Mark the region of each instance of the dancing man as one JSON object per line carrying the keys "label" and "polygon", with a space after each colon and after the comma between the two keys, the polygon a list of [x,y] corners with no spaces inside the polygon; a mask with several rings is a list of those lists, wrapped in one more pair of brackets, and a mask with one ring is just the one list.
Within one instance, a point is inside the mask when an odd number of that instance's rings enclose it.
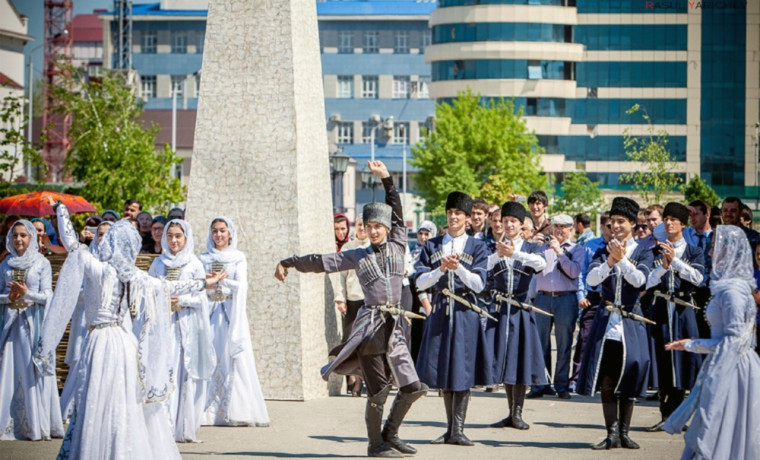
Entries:
{"label": "dancing man", "polygon": [[[427,386],[420,383],[404,335],[399,314],[409,314],[401,311],[402,280],[404,276],[404,257],[406,249],[406,234],[400,197],[384,164],[379,161],[369,161],[369,169],[381,178],[386,192],[386,204],[371,203],[364,206],[363,221],[370,240],[370,247],[345,250],[338,253],[319,255],[294,256],[281,261],[276,268],[275,277],[284,282],[289,268],[294,268],[300,272],[330,273],[352,269],[356,270],[364,293],[364,306],[359,310],[349,338],[330,353],[337,358],[322,369],[322,376],[326,381],[332,372],[344,375],[362,374],[368,390],[365,417],[369,441],[367,453],[369,457],[397,458],[405,454],[413,454],[417,451],[400,439],[398,433],[400,425],[412,404],[427,392]],[[399,389],[382,432],[381,427],[384,405],[391,389],[391,374],[395,379]]]}

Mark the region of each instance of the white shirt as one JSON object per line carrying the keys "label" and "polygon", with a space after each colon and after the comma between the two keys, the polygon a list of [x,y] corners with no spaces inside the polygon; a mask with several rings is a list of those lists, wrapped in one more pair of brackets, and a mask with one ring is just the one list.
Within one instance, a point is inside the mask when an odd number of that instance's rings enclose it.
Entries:
{"label": "white shirt", "polygon": [[[484,286],[484,282],[480,277],[466,269],[461,263],[455,271],[446,270],[450,277],[455,274],[469,289],[476,293],[482,292]],[[444,235],[442,242],[442,255],[445,257],[454,254],[462,254],[469,236],[465,233],[457,237],[453,237],[448,233]],[[439,268],[420,275],[417,279],[417,289],[422,290],[431,288],[444,274]]]}

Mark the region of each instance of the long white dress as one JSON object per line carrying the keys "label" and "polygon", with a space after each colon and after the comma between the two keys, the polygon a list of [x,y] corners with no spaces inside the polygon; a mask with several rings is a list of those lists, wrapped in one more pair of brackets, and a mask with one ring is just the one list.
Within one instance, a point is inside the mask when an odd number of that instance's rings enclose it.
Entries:
{"label": "long white dress", "polygon": [[752,251],[742,230],[733,226],[717,226],[712,260],[711,285],[712,299],[706,311],[711,330],[711,339],[691,339],[685,344],[686,351],[707,354],[694,387],[689,396],[669,418],[664,427],[670,434],[680,434],[682,428],[693,414],[692,422],[684,436],[686,446],[681,459],[719,460],[726,459],[760,459],[760,360],[753,348],[756,306],[751,293],[755,286],[752,261]]}
{"label": "long white dress", "polygon": [[[18,256],[11,242],[11,232],[7,235],[6,246],[11,254],[0,265],[0,351],[0,440],[28,439],[38,440],[64,436],[55,375],[41,376],[36,372],[32,361],[47,305],[52,294],[52,272],[50,264],[38,251],[35,228],[29,221],[21,220],[19,225],[24,225],[32,238],[23,257]],[[14,275],[23,277],[28,288],[27,294],[16,302],[26,306],[22,309],[10,308],[8,283],[14,280]]]}
{"label": "long white dress", "polygon": [[[173,366],[176,371],[176,389],[166,402],[172,424],[174,428],[174,440],[180,442],[196,442],[206,404],[207,384],[216,366],[216,357],[211,339],[208,315],[208,303],[205,291],[179,296],[178,305],[182,308],[171,315],[172,359]],[[149,275],[173,281],[178,280],[182,281],[205,278],[204,268],[200,261],[193,253],[194,246],[190,226],[183,220],[172,220],[165,226],[162,240],[163,254],[154,260],[149,270]],[[176,256],[171,254],[167,240],[167,230],[175,223],[181,225],[186,237],[186,245]]]}
{"label": "long white dress", "polygon": [[218,291],[209,291],[211,312],[210,320],[213,342],[217,357],[217,366],[209,383],[207,408],[204,415],[203,425],[228,425],[269,426],[270,420],[257,374],[251,339],[250,329],[246,308],[248,284],[247,279],[247,262],[244,254],[237,249],[237,237],[234,225],[227,217],[219,217],[212,220],[220,219],[226,221],[230,236],[230,246],[222,251],[216,249],[209,230],[207,244],[207,251],[201,254],[200,258],[206,273],[222,269],[228,273],[228,277],[221,282]]}
{"label": "long white dress", "polygon": [[[159,403],[167,399],[173,389],[171,361],[169,355],[169,297],[200,290],[206,285],[203,280],[170,283],[152,278],[135,267],[134,263],[141,246],[140,235],[129,222],[120,221],[108,230],[100,245],[100,259],[93,256],[77,239],[65,206],[60,205],[57,210],[62,237],[69,254],[61,270],[56,290],[44,323],[35,364],[46,374],[55,366],[55,349],[74,310],[80,286],[85,278],[85,316],[89,331],[82,345],[81,356],[72,372],[78,372],[73,412],[58,459],[180,459],[179,452],[172,438],[170,426],[165,410]],[[136,338],[125,320],[131,305],[146,318]]]}

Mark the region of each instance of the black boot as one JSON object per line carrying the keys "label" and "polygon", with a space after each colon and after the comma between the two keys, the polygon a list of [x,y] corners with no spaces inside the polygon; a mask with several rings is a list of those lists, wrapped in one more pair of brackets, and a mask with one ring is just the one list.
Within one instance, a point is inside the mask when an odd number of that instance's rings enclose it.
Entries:
{"label": "black boot", "polygon": [[449,391],[445,390],[439,390],[443,399],[446,412],[447,420],[447,431],[442,435],[430,442],[433,444],[442,444],[448,441],[451,435],[452,421],[452,404],[454,392]]}
{"label": "black boot", "polygon": [[427,393],[428,389],[427,385],[421,383],[421,389],[410,393],[406,393],[399,391],[394,401],[382,432],[382,437],[385,442],[398,451],[405,454],[414,454],[418,451],[407,444],[398,437],[398,430],[405,416],[414,402]]}
{"label": "black boot", "polygon": [[374,395],[367,398],[365,413],[365,419],[368,435],[369,443],[367,453],[368,458],[369,457],[399,458],[403,456],[399,453],[384,442],[381,433],[381,428],[384,406],[386,400],[391,389],[391,385],[386,385],[381,391]]}
{"label": "black boot", "polygon": [[513,385],[505,384],[506,395],[508,400],[508,407],[509,413],[507,417],[501,420],[490,425],[490,427],[499,428],[508,427],[512,427],[512,416],[513,402],[512,391]]}
{"label": "black boot", "polygon": [[639,449],[640,447],[637,443],[630,439],[628,435],[634,407],[634,401],[626,397],[621,397],[619,401],[620,432],[620,440],[622,447],[630,449]]}
{"label": "black boot", "polygon": [[473,446],[473,443],[463,432],[466,415],[470,397],[470,390],[462,391],[454,392],[454,396],[452,402],[452,408],[453,410],[451,428],[451,434],[446,443],[451,444],[455,444],[463,446]]}
{"label": "black boot", "polygon": [[599,443],[592,446],[592,450],[602,450],[621,447],[621,443],[619,433],[619,423],[617,417],[617,402],[614,400],[610,402],[604,402],[602,403],[606,429],[607,429],[607,437]]}
{"label": "black boot", "polygon": [[514,385],[513,387],[512,426],[517,429],[522,430],[528,430],[530,427],[521,417],[525,399],[526,393],[525,394],[526,385]]}

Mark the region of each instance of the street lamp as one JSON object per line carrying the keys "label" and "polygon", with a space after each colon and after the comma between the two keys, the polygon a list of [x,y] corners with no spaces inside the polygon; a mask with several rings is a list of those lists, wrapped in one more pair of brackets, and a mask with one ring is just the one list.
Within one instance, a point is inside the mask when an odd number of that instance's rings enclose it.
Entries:
{"label": "street lamp", "polygon": [[333,190],[334,213],[344,212],[345,210],[343,206],[343,176],[347,169],[350,158],[342,149],[338,148],[330,157],[330,165],[332,170]]}

